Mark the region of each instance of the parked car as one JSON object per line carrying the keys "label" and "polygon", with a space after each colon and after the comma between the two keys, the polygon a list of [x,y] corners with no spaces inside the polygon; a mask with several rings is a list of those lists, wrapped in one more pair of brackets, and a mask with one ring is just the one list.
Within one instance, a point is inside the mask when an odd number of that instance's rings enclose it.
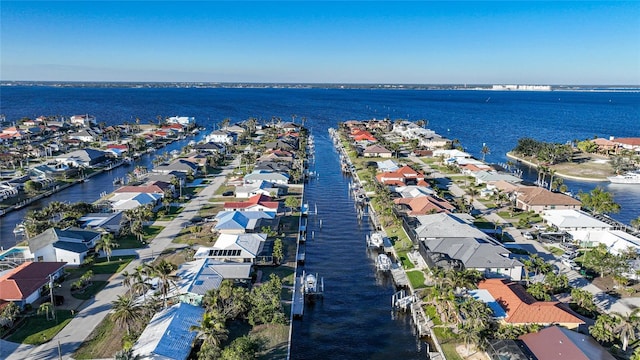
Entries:
{"label": "parked car", "polygon": [[54,298],[55,306],[60,306],[64,304],[64,296],[60,295],[55,295]]}
{"label": "parked car", "polygon": [[561,260],[562,264],[563,264],[573,270],[579,271],[581,268],[580,266],[576,264],[573,260],[567,259],[563,259]]}
{"label": "parked car", "polygon": [[233,196],[234,194],[234,192],[232,191],[226,191],[222,193],[222,196]]}
{"label": "parked car", "polygon": [[526,231],[528,232],[524,232],[523,235],[525,239],[532,240],[534,239],[533,235],[530,232]]}
{"label": "parked car", "polygon": [[572,260],[576,258],[578,254],[575,252],[565,252],[565,253],[561,255],[561,260],[563,259]]}

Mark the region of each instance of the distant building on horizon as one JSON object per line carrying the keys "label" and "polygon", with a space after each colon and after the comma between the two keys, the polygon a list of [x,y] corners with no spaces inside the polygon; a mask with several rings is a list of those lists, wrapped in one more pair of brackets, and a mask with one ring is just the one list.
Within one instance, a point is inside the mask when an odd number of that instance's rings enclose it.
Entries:
{"label": "distant building on horizon", "polygon": [[551,85],[493,85],[491,90],[506,91],[551,91]]}

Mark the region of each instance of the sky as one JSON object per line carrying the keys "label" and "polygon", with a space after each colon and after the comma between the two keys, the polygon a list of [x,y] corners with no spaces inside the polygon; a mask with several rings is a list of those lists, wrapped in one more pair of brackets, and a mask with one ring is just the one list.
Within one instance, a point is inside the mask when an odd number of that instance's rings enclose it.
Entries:
{"label": "sky", "polygon": [[340,2],[201,1],[189,2],[157,1],[12,1],[0,0],[0,80],[45,81],[101,81],[335,83],[613,85],[640,85],[640,1],[477,2],[417,2]]}

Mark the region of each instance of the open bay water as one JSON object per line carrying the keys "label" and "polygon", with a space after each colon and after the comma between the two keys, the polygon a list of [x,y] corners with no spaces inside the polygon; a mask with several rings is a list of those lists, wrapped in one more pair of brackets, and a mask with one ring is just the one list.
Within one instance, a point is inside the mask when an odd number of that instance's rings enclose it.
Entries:
{"label": "open bay water", "polygon": [[[194,116],[200,125],[212,129],[226,117],[233,122],[255,117],[266,123],[276,116],[288,122],[295,113],[298,124],[303,116],[316,139],[316,169],[321,177],[308,185],[307,196],[312,209],[317,202],[319,215],[310,217],[309,231],[315,231],[314,239],[309,233],[305,269],[325,279],[325,298],[306,308],[303,320],[296,320],[292,342],[292,359],[410,359],[424,358],[424,343],[416,341],[407,315],[392,319],[391,306],[392,284],[388,278],[375,273],[372,256],[365,248],[365,234],[371,230],[368,224],[358,222],[352,200],[348,196],[348,180],[341,175],[337,157],[328,138],[327,129],[347,120],[380,119],[387,117],[391,119],[429,120],[429,127],[445,137],[460,140],[465,149],[480,159],[483,142],[492,150],[485,160],[491,162],[507,162],[505,153],[513,148],[521,136],[546,141],[563,142],[597,136],[640,137],[640,92],[521,92],[414,90],[283,89],[167,88],[119,88],[4,86],[0,88],[0,111],[9,121],[46,115],[93,114],[100,123],[116,124],[139,119],[141,123],[157,122],[157,117]],[[627,222],[640,215],[640,186],[566,181],[573,192],[588,191],[599,185],[612,192],[623,209],[612,217]],[[114,188],[106,175],[103,180],[94,179],[61,192],[50,200],[95,201],[99,193]],[[0,217],[0,244],[6,248],[15,242],[12,230],[22,211]],[[323,228],[319,230],[319,219],[323,219]],[[33,206],[42,207],[48,199]]]}

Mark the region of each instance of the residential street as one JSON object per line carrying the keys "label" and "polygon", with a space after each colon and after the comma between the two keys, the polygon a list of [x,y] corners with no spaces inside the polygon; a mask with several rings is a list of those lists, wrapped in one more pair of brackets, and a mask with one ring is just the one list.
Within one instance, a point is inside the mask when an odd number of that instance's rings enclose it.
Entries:
{"label": "residential street", "polygon": [[[0,339],[0,358],[10,360],[39,359],[71,359],[71,356],[84,341],[92,331],[108,314],[111,308],[111,303],[125,293],[126,289],[122,284],[122,275],[114,274],[109,280],[109,284],[93,299],[85,301],[78,313],[71,321],[53,340],[39,346],[14,344]],[[230,165],[226,166],[220,174],[216,175],[206,187],[186,204],[184,210],[160,232],[147,248],[136,250],[114,250],[112,255],[120,255],[137,254],[138,258],[130,263],[124,270],[133,273],[136,267],[157,257],[164,249],[172,247],[184,247],[171,242],[183,228],[198,212],[201,207],[208,203],[208,200],[225,181],[227,175],[240,164],[240,157],[237,157]]]}

